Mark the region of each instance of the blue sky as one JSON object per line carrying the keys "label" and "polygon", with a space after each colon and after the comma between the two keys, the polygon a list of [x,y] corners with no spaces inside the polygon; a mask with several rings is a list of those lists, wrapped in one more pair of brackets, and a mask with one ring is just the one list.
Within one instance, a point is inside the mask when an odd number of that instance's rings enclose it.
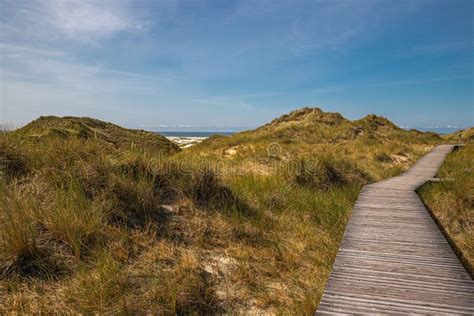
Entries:
{"label": "blue sky", "polygon": [[62,115],[91,116],[128,126],[155,127],[161,125],[218,126],[257,126],[294,109],[304,106],[319,106],[325,110],[339,112],[352,120],[370,113],[384,115],[399,125],[420,126],[445,125],[474,126],[474,0],[416,0],[244,1],[105,0],[101,1],[19,0],[0,0],[0,81],[1,121],[19,126],[41,115]]}

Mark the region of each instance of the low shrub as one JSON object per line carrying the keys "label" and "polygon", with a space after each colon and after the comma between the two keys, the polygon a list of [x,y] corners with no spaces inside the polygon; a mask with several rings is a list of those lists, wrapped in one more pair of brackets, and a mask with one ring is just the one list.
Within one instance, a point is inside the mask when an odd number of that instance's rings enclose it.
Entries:
{"label": "low shrub", "polygon": [[332,156],[321,156],[316,159],[307,159],[303,158],[297,161],[297,169],[294,175],[295,182],[300,185],[317,189],[327,190],[335,186],[340,186],[348,184],[365,184],[370,181],[370,177],[367,173],[360,169],[353,163],[344,159],[338,159]]}
{"label": "low shrub", "polygon": [[177,263],[171,271],[163,271],[159,274],[154,287],[154,299],[161,307],[158,313],[174,315],[213,315],[223,311],[219,306],[217,297],[215,291],[215,286],[210,275],[200,267],[197,258],[190,252],[184,251],[180,256]]}
{"label": "low shrub", "polygon": [[21,176],[27,174],[29,170],[28,159],[26,155],[16,146],[13,140],[6,135],[7,132],[0,132],[0,177],[2,176],[8,178]]}
{"label": "low shrub", "polygon": [[80,257],[101,237],[104,222],[103,218],[104,216],[103,212],[104,204],[99,201],[90,201],[85,195],[78,185],[73,184],[65,190],[60,190],[54,194],[51,203],[48,207],[41,210],[41,221],[45,228],[57,239],[63,242],[69,246],[76,257]]}
{"label": "low shrub", "polygon": [[250,207],[241,199],[227,186],[223,184],[223,183],[216,173],[210,169],[206,168],[202,168],[193,171],[190,176],[190,180],[185,189],[186,194],[199,206],[224,211],[235,211],[242,215],[249,216],[253,213]]}
{"label": "low shrub", "polygon": [[113,306],[118,304],[120,306],[120,300],[127,288],[128,284],[126,274],[123,273],[122,267],[119,262],[114,259],[108,252],[102,251],[95,256],[93,263],[93,268],[85,267],[77,274],[70,288],[68,289],[67,294],[69,300],[75,308],[76,311],[80,311],[86,314],[103,313],[109,313],[113,311]]}
{"label": "low shrub", "polygon": [[392,162],[392,158],[387,154],[384,152],[379,152],[381,153],[377,153],[374,157],[375,161],[381,162],[384,163],[388,163]]}
{"label": "low shrub", "polygon": [[178,165],[174,162],[169,162],[168,162],[154,166],[153,171],[154,176],[153,179],[153,189],[158,198],[165,203],[171,203],[176,201],[176,200],[184,195],[183,188],[186,184],[189,184],[189,174],[181,170]]}
{"label": "low shrub", "polygon": [[136,181],[131,181],[125,177],[115,176],[111,180],[109,190],[105,193],[111,204],[108,211],[108,219],[110,223],[120,225],[131,228],[141,228],[146,227],[147,223],[151,222],[161,225],[166,219],[166,214],[163,210],[159,199],[153,189],[153,183],[144,179]]}
{"label": "low shrub", "polygon": [[56,267],[50,259],[46,248],[41,244],[38,228],[37,211],[38,205],[34,197],[23,194],[16,184],[11,184],[8,189],[2,181],[0,184],[0,271],[3,276],[36,277],[43,277],[54,276],[56,271]]}

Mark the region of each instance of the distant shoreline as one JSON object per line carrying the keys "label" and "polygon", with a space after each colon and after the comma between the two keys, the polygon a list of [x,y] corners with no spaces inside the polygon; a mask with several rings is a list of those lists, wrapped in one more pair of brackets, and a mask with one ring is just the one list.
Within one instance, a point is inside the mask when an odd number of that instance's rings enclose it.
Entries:
{"label": "distant shoreline", "polygon": [[[156,130],[152,131],[169,138],[207,138],[213,135],[221,135],[230,136],[240,131],[198,131],[194,130],[186,131],[181,130],[177,131],[172,131],[168,130],[164,131]],[[470,127],[421,127],[399,126],[406,130],[415,129],[424,132],[432,132],[443,135],[453,133]]]}
{"label": "distant shoreline", "polygon": [[[190,147],[197,144],[214,135],[220,135],[231,136],[237,132],[221,131],[171,131],[167,131],[153,131],[164,136],[171,141],[177,144],[182,149]],[[463,129],[462,128],[448,127],[420,127],[416,128],[406,127],[401,127],[406,130],[415,129],[421,131],[426,132],[430,131],[439,134],[448,134],[456,132]]]}
{"label": "distant shoreline", "polygon": [[199,143],[213,135],[224,135],[229,136],[235,133],[233,132],[220,132],[198,131],[153,131],[165,137],[169,140],[176,144],[181,148],[187,148]]}
{"label": "distant shoreline", "polygon": [[207,138],[213,135],[222,135],[229,136],[235,133],[236,132],[220,131],[153,131],[155,132],[166,137],[202,137]]}
{"label": "distant shoreline", "polygon": [[235,133],[234,132],[202,131],[154,131],[159,134],[160,134],[179,146],[181,148],[187,148],[199,143],[212,136],[213,135],[222,135],[229,136]]}

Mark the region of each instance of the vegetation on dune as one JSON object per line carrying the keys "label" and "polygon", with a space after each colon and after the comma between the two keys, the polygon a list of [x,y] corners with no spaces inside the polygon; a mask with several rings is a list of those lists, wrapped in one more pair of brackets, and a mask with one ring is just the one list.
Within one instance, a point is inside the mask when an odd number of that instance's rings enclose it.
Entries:
{"label": "vegetation on dune", "polygon": [[1,312],[39,313],[50,313],[60,310],[66,313],[133,313],[188,314],[242,313],[313,314],[320,298],[351,209],[363,184],[400,173],[441,140],[437,135],[400,129],[384,118],[372,116],[356,121],[349,121],[338,114],[305,108],[282,117],[254,131],[243,132],[230,137],[213,137],[183,152],[159,135],[125,129],[93,119],[43,117],[18,130],[0,134],[0,152],[2,160],[2,178],[0,182],[0,287]]}
{"label": "vegetation on dune", "polygon": [[[253,210],[224,184],[214,171],[196,163],[185,164],[168,159],[172,145],[160,136],[149,133],[144,140],[138,136],[127,146],[117,144],[118,139],[134,132],[94,120],[65,118],[65,123],[54,117],[54,128],[66,126],[71,134],[67,137],[48,134],[50,121],[36,122],[21,129],[0,134],[1,153],[0,208],[0,280],[2,312],[68,312],[75,313],[106,312],[156,312],[164,314],[191,313],[207,314],[219,311],[221,304],[217,301],[212,278],[200,263],[207,250],[200,245],[212,248],[220,243],[220,226],[210,227],[210,223],[254,217]],[[78,137],[71,122],[87,125],[93,121],[94,137]]]}
{"label": "vegetation on dune", "polygon": [[474,141],[474,127],[472,127],[447,135],[443,137],[448,140],[453,142],[468,143],[473,143]]}
{"label": "vegetation on dune", "polygon": [[161,151],[165,154],[175,153],[179,151],[179,147],[162,136],[155,133],[141,130],[126,129],[113,124],[90,118],[43,116],[16,131],[16,134],[30,139],[30,141],[42,142],[46,139],[69,139],[73,138],[86,140],[93,139],[100,143],[103,146],[108,146],[125,150],[135,147],[145,151],[156,153]]}
{"label": "vegetation on dune", "polygon": [[360,170],[366,175],[355,177],[365,179],[359,182],[373,181],[395,175],[405,170],[422,155],[442,140],[439,136],[433,133],[426,133],[413,130],[407,131],[399,128],[385,118],[373,115],[369,115],[360,120],[352,121],[346,119],[337,113],[327,113],[317,108],[304,108],[290,113],[274,120],[270,123],[252,131],[247,131],[236,134],[231,137],[217,137],[206,140],[183,154],[189,156],[195,155],[211,160],[219,160],[230,169],[237,170],[243,173],[270,173],[279,168],[284,164],[303,159],[317,160],[321,162],[320,166],[332,164],[345,168],[351,163],[353,171]]}
{"label": "vegetation on dune", "polygon": [[306,107],[282,116],[265,125],[252,131],[245,131],[231,137],[220,137],[203,143],[205,144],[214,143],[221,144],[223,143],[234,144],[267,140],[281,141],[285,143],[328,144],[351,142],[355,140],[380,142],[386,140],[398,140],[410,143],[423,143],[441,140],[440,136],[433,133],[425,133],[414,130],[408,131],[401,129],[384,117],[373,115],[369,115],[359,120],[351,121],[345,118],[338,113],[325,112],[318,108],[308,108]]}
{"label": "vegetation on dune", "polygon": [[437,221],[443,229],[455,251],[472,277],[474,273],[474,186],[474,145],[471,143],[455,151],[447,157],[438,174],[442,180],[439,182],[431,182],[426,184],[420,188],[419,193],[424,202],[428,207]]}
{"label": "vegetation on dune", "polygon": [[353,163],[349,160],[343,159],[336,159],[333,157],[322,154],[318,158],[318,160],[304,159],[299,160],[298,169],[295,173],[294,178],[295,182],[301,185],[316,189],[327,190],[335,186],[342,186],[352,184],[357,184],[359,185],[368,183],[371,178],[366,172],[360,169]]}

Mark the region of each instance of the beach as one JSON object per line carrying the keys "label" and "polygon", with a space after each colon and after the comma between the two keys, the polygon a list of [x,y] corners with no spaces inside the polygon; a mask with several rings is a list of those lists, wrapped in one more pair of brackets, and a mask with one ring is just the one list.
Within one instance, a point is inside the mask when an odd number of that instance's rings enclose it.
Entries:
{"label": "beach", "polygon": [[208,137],[182,136],[165,136],[167,139],[175,143],[181,148],[188,148],[205,140]]}

